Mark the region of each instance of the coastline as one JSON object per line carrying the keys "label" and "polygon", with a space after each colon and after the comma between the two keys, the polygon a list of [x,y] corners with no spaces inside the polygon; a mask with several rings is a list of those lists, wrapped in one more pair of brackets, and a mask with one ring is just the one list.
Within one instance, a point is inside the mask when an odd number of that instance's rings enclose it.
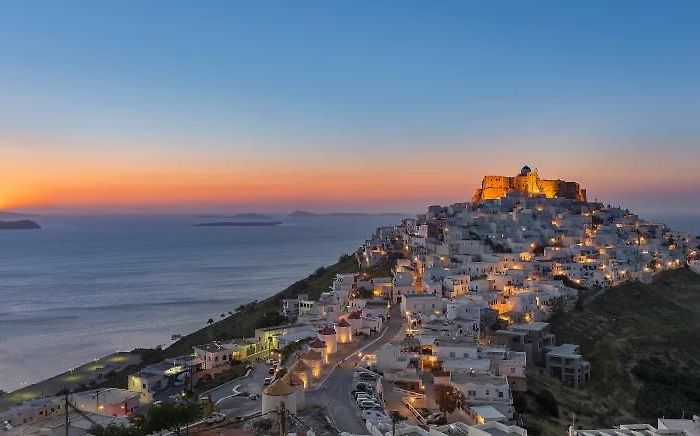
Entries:
{"label": "coastline", "polygon": [[203,344],[215,337],[225,340],[243,336],[251,336],[256,328],[276,324],[280,319],[271,315],[277,313],[279,299],[292,297],[302,293],[307,293],[313,296],[328,288],[336,274],[360,271],[355,255],[341,255],[335,263],[320,268],[282,290],[260,301],[255,300],[240,306],[239,310],[225,318],[185,335],[165,348],[135,348],[130,351],[113,353],[95,360],[86,362],[74,368],[4,394],[0,398],[0,412],[20,402],[40,397],[53,395],[65,387],[69,390],[84,390],[91,387],[126,387],[126,376],[149,364],[162,359],[176,357],[190,353],[193,346]]}
{"label": "coastline", "polygon": [[343,273],[358,272],[359,268],[356,258],[351,255],[343,255],[333,264],[318,269],[304,278],[297,281],[286,288],[258,302],[257,300],[241,306],[235,313],[208,326],[184,336],[163,350],[165,358],[176,357],[190,352],[192,346],[208,342],[213,337],[223,340],[252,336],[256,328],[264,327],[277,324],[280,319],[275,316],[278,312],[280,299],[293,297],[303,293],[308,293],[311,298],[318,298],[321,292],[329,287],[336,274]]}
{"label": "coastline", "polygon": [[[218,320],[241,305],[276,294],[321,266],[333,264],[341,253],[353,253],[364,238],[378,227],[393,224],[387,219],[338,219],[302,220],[275,227],[235,227],[204,229],[189,226],[195,222],[188,216],[172,215],[44,216],[43,230],[35,232],[0,232],[0,256],[6,259],[1,268],[3,306],[0,315],[1,345],[12,353],[0,353],[0,389],[10,392],[115,351],[171,345],[173,335],[185,335],[206,326],[208,318]],[[34,353],[40,349],[52,359],[36,359]]]}

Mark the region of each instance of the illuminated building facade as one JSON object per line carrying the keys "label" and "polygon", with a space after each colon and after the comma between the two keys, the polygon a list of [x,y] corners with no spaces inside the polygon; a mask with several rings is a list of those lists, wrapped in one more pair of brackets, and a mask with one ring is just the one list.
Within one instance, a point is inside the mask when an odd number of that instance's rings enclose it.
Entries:
{"label": "illuminated building facade", "polygon": [[473,197],[473,201],[501,199],[511,193],[520,193],[527,196],[543,196],[547,198],[564,198],[581,201],[586,201],[586,190],[580,188],[579,183],[559,180],[553,180],[541,179],[538,174],[537,170],[532,171],[529,166],[524,166],[521,170],[519,174],[513,177],[503,176],[485,176],[482,181],[481,187],[476,191]]}

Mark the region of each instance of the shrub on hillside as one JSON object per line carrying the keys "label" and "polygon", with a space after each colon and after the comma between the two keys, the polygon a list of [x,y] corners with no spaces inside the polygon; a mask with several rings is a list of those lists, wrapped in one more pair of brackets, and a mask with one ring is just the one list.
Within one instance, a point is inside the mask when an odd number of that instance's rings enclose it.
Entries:
{"label": "shrub on hillside", "polygon": [[538,392],[534,395],[536,401],[541,410],[551,416],[556,418],[560,416],[559,415],[558,403],[556,399],[552,393],[548,390],[545,389]]}

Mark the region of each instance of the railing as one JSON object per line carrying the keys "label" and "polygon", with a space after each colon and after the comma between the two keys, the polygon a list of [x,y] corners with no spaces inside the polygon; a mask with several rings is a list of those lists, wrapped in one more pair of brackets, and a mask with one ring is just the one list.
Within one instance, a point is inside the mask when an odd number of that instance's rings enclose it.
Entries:
{"label": "railing", "polygon": [[420,399],[424,399],[426,397],[425,394],[408,390],[400,388],[401,387],[394,386],[393,390],[396,392],[416,398]]}
{"label": "railing", "polygon": [[424,426],[427,426],[428,424],[424,417],[412,406],[408,400],[405,397],[401,399],[403,403],[420,423]]}

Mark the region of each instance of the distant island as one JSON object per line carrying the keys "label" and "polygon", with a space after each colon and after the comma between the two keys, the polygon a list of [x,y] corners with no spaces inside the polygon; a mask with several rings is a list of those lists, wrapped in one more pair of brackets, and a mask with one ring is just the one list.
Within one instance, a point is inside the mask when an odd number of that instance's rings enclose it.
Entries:
{"label": "distant island", "polygon": [[206,215],[198,215],[197,218],[210,219],[237,219],[260,220],[265,220],[272,219],[272,217],[263,214],[255,213],[237,213],[239,214],[225,215],[208,214]]}
{"label": "distant island", "polygon": [[18,220],[16,221],[0,221],[0,230],[22,230],[35,229],[39,229],[42,227],[37,223],[30,220]]}
{"label": "distant island", "polygon": [[194,224],[193,227],[233,227],[266,226],[277,226],[283,223],[279,221],[224,221],[222,222],[214,222]]}
{"label": "distant island", "polygon": [[406,214],[400,213],[376,213],[376,214],[357,212],[333,212],[324,214],[305,211],[298,210],[289,214],[288,217],[297,218],[324,217],[322,216],[341,217],[364,217],[377,216],[398,217],[407,216]]}
{"label": "distant island", "polygon": [[39,216],[36,214],[24,213],[8,211],[0,211],[0,218],[23,218],[34,217]]}

